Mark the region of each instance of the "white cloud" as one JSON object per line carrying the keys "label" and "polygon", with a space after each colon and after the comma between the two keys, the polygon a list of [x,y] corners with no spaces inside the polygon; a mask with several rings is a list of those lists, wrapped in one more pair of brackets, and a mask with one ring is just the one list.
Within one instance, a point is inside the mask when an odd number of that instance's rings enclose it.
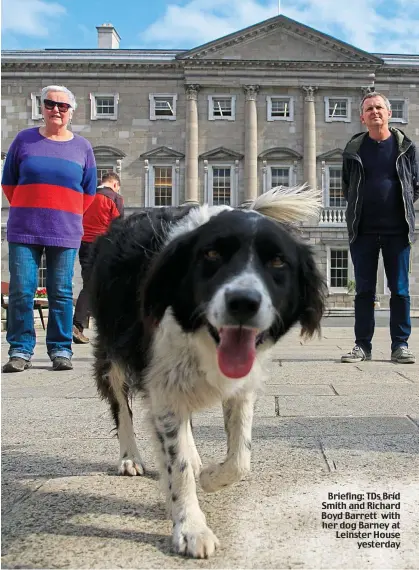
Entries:
{"label": "white cloud", "polygon": [[253,0],[193,0],[183,6],[168,4],[164,16],[149,26],[140,36],[142,41],[147,45],[156,45],[167,48],[176,47],[182,48],[199,45],[234,32],[268,18],[277,14],[277,3],[273,2],[265,5]]}
{"label": "white cloud", "polygon": [[[302,23],[329,34],[366,51],[393,53],[419,53],[419,12],[413,1],[407,0],[353,0],[337,4],[336,0],[281,0],[281,13]],[[192,0],[183,5],[167,4],[165,14],[140,34],[142,43],[153,47],[178,48],[187,48],[202,44],[262,21],[278,14],[278,2],[270,0],[266,3],[261,0]],[[392,18],[385,17],[377,11],[378,7],[385,8],[386,2],[396,16]]]}
{"label": "white cloud", "polygon": [[3,0],[2,5],[2,31],[11,33],[36,37],[44,37],[48,36],[51,30],[56,24],[56,19],[65,15],[67,11],[65,7],[55,2],[47,2],[43,0]]}

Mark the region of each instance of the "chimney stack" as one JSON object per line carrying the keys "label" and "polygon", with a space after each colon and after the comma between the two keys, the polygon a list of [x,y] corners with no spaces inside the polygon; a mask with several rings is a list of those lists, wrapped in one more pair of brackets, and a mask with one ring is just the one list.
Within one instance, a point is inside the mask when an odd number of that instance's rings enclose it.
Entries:
{"label": "chimney stack", "polygon": [[100,26],[97,26],[96,28],[98,32],[98,49],[119,49],[119,43],[121,38],[112,24],[108,23],[105,23]]}

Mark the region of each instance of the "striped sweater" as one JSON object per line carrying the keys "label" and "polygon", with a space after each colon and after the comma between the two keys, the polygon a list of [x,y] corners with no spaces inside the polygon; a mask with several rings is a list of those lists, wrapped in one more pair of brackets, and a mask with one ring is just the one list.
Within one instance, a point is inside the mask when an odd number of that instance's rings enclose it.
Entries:
{"label": "striped sweater", "polygon": [[42,136],[37,127],[21,131],[13,141],[7,153],[3,171],[2,188],[10,204],[9,217],[7,227],[7,240],[10,242],[70,248],[79,248],[83,233],[83,214],[93,201],[96,191],[96,166],[92,147],[86,139],[76,134],[70,141],[53,141]]}

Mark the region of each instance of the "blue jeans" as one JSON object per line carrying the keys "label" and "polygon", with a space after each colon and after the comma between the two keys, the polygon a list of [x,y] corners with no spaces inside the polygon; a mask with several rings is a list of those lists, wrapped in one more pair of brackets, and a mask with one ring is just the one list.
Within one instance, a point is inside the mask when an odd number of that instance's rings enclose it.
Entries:
{"label": "blue jeans", "polygon": [[46,277],[46,284],[48,299],[49,313],[46,337],[47,352],[51,360],[59,355],[70,359],[73,353],[71,349],[72,337],[72,315],[73,311],[72,294],[72,282],[77,249],[66,248],[51,246],[43,246],[14,243],[9,243],[9,262],[10,278],[7,341],[10,345],[9,356],[18,356],[29,361],[33,354],[36,342],[34,323],[33,301],[38,281],[38,269],[42,254],[45,248],[47,270]]}
{"label": "blue jeans", "polygon": [[408,342],[411,332],[409,282],[409,272],[410,246],[406,235],[360,235],[350,246],[350,250],[355,272],[356,291],[355,302],[355,342],[367,352],[371,352],[375,324],[374,309],[379,253],[381,249],[389,289],[391,293],[390,304],[390,325],[391,347],[392,352],[400,346],[408,346]]}

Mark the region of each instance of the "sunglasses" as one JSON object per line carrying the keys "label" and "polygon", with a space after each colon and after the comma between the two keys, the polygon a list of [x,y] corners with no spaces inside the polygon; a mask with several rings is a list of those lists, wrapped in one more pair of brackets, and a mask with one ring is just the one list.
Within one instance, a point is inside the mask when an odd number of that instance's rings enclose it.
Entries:
{"label": "sunglasses", "polygon": [[63,102],[58,102],[48,99],[44,99],[44,105],[47,110],[53,110],[57,105],[58,111],[66,113],[71,107],[71,105],[67,103]]}

